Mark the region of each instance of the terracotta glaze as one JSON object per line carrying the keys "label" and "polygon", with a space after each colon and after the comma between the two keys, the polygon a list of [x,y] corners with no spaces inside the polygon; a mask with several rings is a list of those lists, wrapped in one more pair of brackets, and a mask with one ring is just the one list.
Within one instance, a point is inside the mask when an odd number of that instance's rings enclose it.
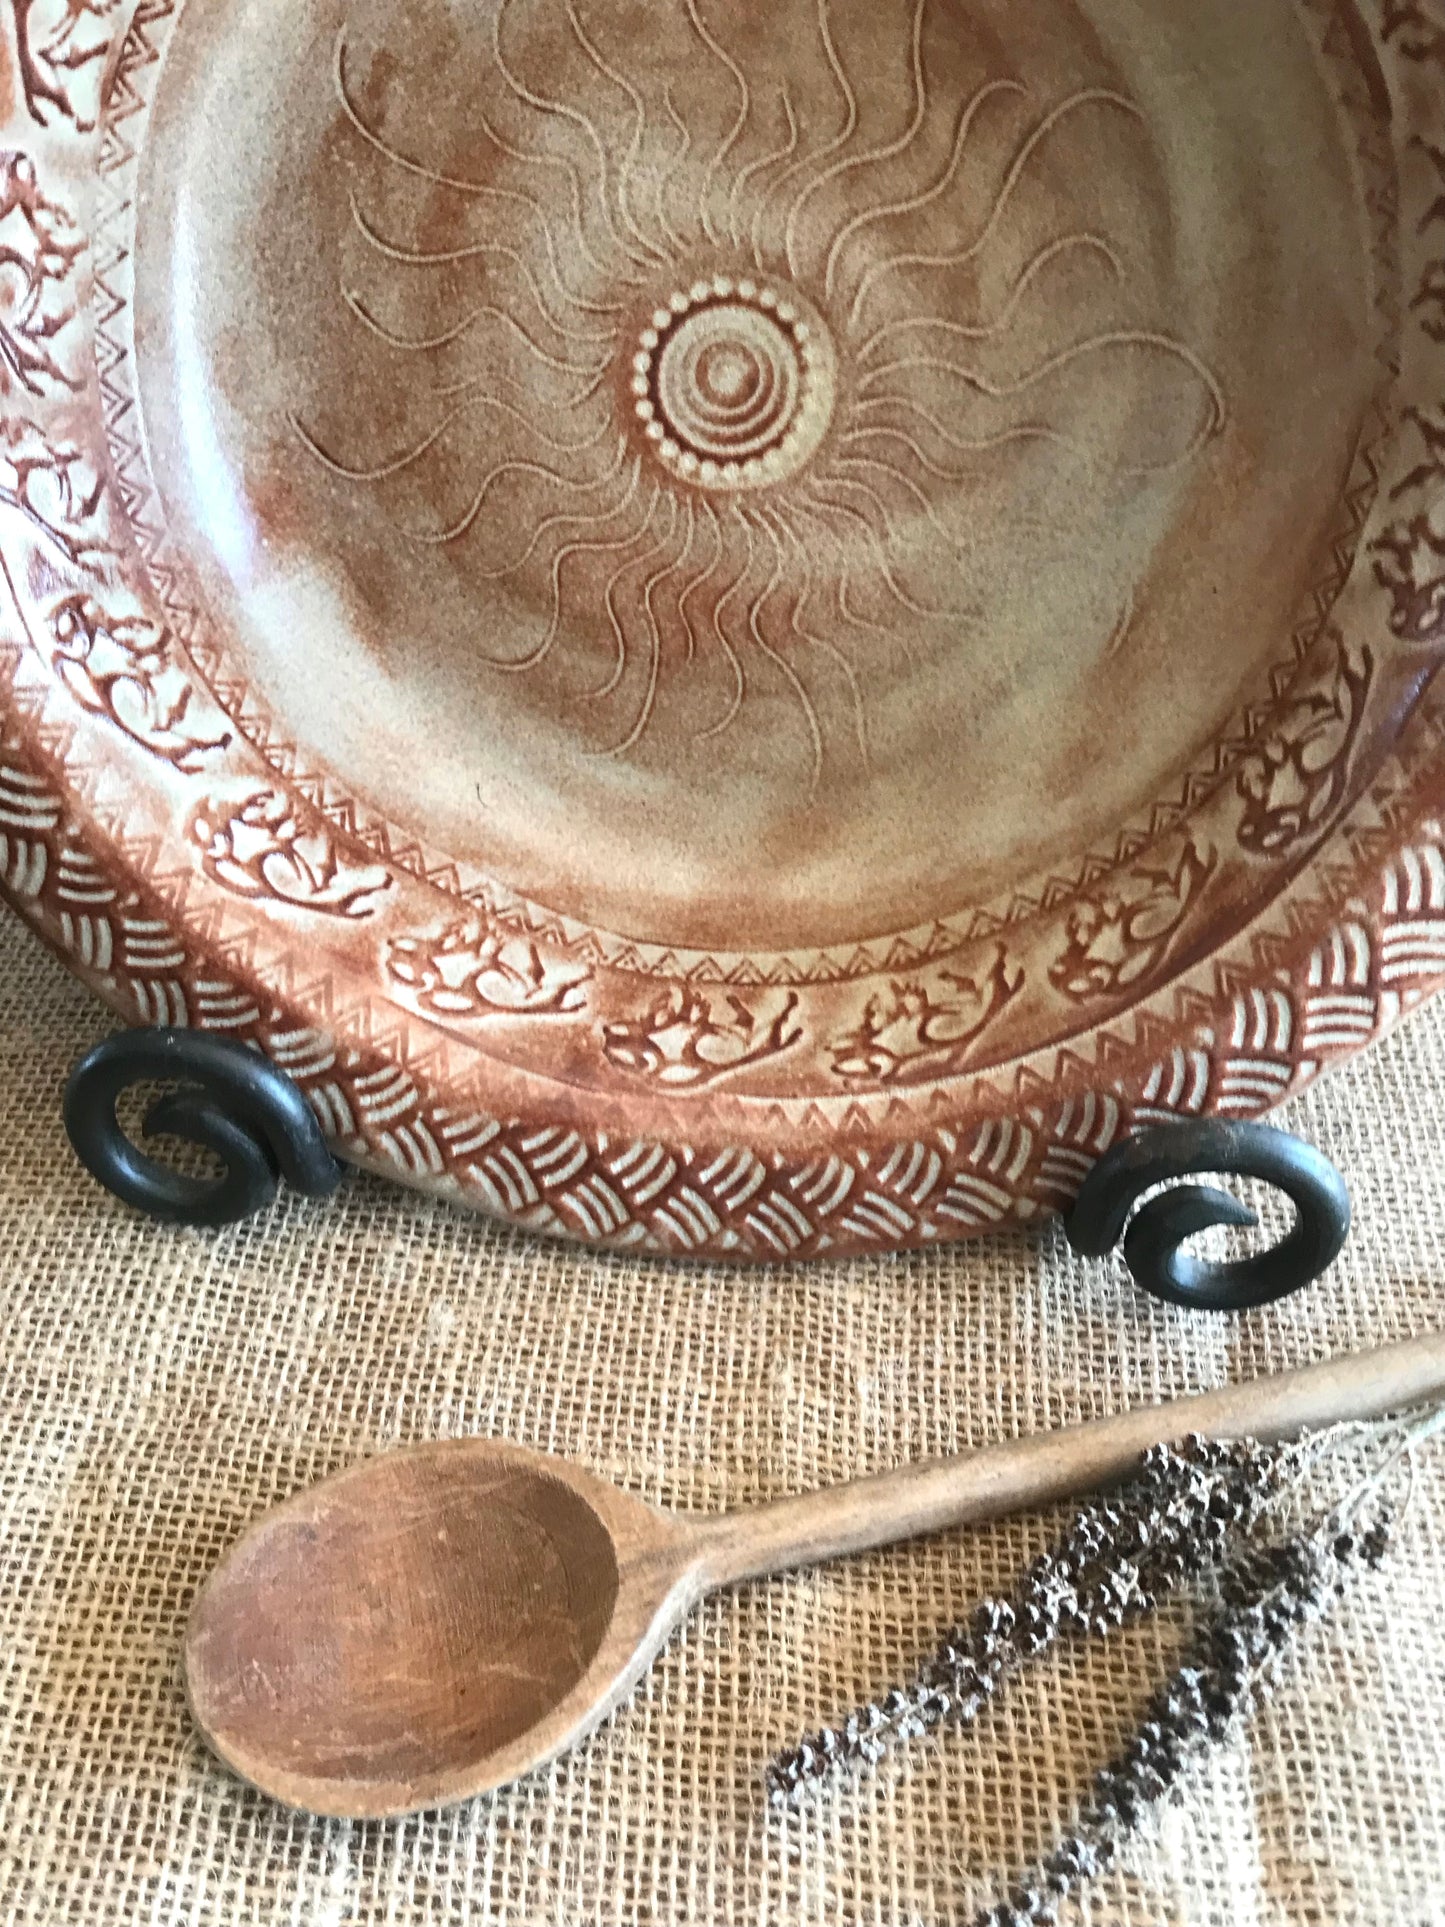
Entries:
{"label": "terracotta glaze", "polygon": [[1445,13],[1373,0],[728,0],[207,0],[10,0],[0,208],[0,873],[7,898],[131,1021],[212,1027],[255,1041],[299,1081],[340,1154],[536,1228],[662,1253],[779,1258],[921,1245],[1063,1206],[1096,1158],[1136,1122],[1269,1108],[1445,978],[1444,701],[1431,687],[1445,641]]}

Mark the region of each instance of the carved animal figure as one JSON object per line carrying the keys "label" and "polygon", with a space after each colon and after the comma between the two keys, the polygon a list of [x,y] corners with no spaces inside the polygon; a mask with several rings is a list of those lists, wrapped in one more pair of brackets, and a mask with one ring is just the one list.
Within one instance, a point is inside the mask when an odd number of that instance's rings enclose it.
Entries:
{"label": "carved animal figure", "polygon": [[215,881],[247,897],[267,897],[311,911],[353,918],[371,915],[376,897],[391,886],[389,877],[379,866],[356,870],[343,862],[325,830],[301,823],[288,796],[268,789],[227,810],[205,809],[194,820],[192,834],[203,850],[203,866]]}
{"label": "carved animal figure", "polygon": [[223,748],[232,740],[229,731],[213,737],[198,737],[186,724],[195,693],[168,656],[165,633],[143,619],[108,615],[90,596],[76,595],[64,600],[50,617],[55,646],[52,661],[61,680],[79,702],[95,713],[105,715],[134,740],[189,774],[199,768],[208,752]]}
{"label": "carved animal figure", "polygon": [[78,385],[58,363],[51,345],[73,316],[73,309],[60,303],[47,306],[47,295],[67,280],[84,244],[69,213],[42,195],[33,161],[17,149],[0,151],[0,364],[24,393],[38,397],[51,385],[73,389]]}
{"label": "carved animal figure", "polygon": [[21,513],[35,531],[61,551],[69,562],[78,565],[105,552],[107,545],[95,522],[104,498],[104,485],[88,458],[72,443],[51,441],[34,423],[12,418],[0,423],[0,504]]}
{"label": "carved animal figure", "polygon": [[[1277,729],[1253,749],[1240,771],[1237,787],[1249,806],[1239,828],[1240,845],[1255,854],[1277,856],[1329,821],[1348,784],[1350,757],[1361,723],[1374,665],[1368,651],[1362,651],[1360,665],[1352,664],[1341,643],[1334,675],[1326,686],[1303,693]],[[1445,605],[1444,581],[1439,589]]]}
{"label": "carved animal figure", "polygon": [[725,1016],[718,1016],[710,997],[677,985],[639,1017],[607,1022],[602,1033],[604,1054],[616,1068],[674,1090],[695,1090],[710,1086],[748,1066],[776,1057],[803,1039],[803,1028],[793,1021],[800,999],[791,991],[772,1018],[765,1018],[730,993],[724,1000]]}
{"label": "carved animal figure", "polygon": [[1080,1001],[1139,987],[1162,962],[1189,909],[1215,865],[1189,843],[1172,869],[1136,869],[1109,889],[1082,897],[1070,910],[1066,924],[1067,946],[1050,970],[1050,981],[1068,997]]}
{"label": "carved animal figure", "polygon": [[507,1012],[532,1015],[573,1013],[586,1007],[586,969],[545,961],[533,942],[496,928],[480,915],[435,937],[411,936],[395,938],[387,949],[387,968],[394,980],[413,991],[421,1007],[438,1016],[468,1017]]}
{"label": "carved animal figure", "polygon": [[833,1074],[853,1082],[919,1081],[953,1074],[967,1065],[973,1046],[1023,986],[1024,971],[1009,968],[1007,953],[1000,947],[989,970],[973,977],[940,970],[938,982],[948,993],[940,996],[918,979],[893,982],[887,995],[876,995],[869,1001],[860,1025],[833,1044]]}
{"label": "carved animal figure", "polygon": [[[54,0],[11,0],[15,29],[17,64],[27,106],[33,118],[42,126],[50,124],[50,110],[71,119],[85,132],[92,123],[78,115],[73,99],[64,86],[62,75],[71,74],[104,55],[110,38],[102,28],[97,37],[82,33],[87,20],[101,23],[116,11],[116,0],[60,0],[58,11]],[[50,32],[41,37],[36,25],[37,11],[43,16],[50,13]]]}

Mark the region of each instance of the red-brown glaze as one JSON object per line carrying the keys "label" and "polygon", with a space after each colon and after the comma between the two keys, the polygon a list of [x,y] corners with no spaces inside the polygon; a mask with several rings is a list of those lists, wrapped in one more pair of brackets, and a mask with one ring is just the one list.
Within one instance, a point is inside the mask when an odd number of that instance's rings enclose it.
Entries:
{"label": "red-brown glaze", "polygon": [[[1380,1029],[1445,971],[1434,672],[1445,637],[1445,157],[1438,146],[1445,64],[1407,31],[1328,0],[1279,0],[1241,64],[1227,7],[1181,10],[1139,41],[1107,7],[1060,0],[1023,23],[997,0],[550,10],[514,0],[468,21],[419,5],[402,49],[385,5],[329,0],[258,37],[241,0],[199,15],[152,4],[117,46],[32,47],[0,194],[30,277],[2,315],[13,373],[0,410],[0,544],[8,574],[2,869],[6,893],[101,991],[133,1015],[254,1035],[295,1074],[343,1150],[539,1227],[660,1250],[768,1257],[919,1244],[1058,1205],[1118,1132],[1157,1113],[1259,1110]],[[227,86],[254,120],[202,111]],[[101,171],[97,233],[78,218]]]}

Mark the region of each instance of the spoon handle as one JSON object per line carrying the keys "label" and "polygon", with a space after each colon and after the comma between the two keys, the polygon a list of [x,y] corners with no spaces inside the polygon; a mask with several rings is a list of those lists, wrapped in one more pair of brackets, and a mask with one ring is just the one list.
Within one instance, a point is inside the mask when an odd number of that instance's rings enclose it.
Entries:
{"label": "spoon handle", "polygon": [[1078,1496],[1126,1478],[1146,1448],[1199,1433],[1222,1439],[1253,1438],[1268,1443],[1341,1422],[1370,1420],[1445,1397],[1445,1333],[1429,1333],[1407,1341],[1088,1423],[998,1444],[949,1459],[923,1463],[697,1523],[702,1582],[709,1589]]}

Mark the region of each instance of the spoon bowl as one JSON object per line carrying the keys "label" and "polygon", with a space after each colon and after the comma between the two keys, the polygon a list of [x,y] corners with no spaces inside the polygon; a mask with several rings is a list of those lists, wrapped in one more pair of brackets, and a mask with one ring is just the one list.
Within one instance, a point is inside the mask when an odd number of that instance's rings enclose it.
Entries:
{"label": "spoon bowl", "polygon": [[187,1639],[187,1673],[193,1712],[219,1754],[241,1774],[288,1803],[324,1813],[387,1815],[445,1803],[500,1784],[569,1744],[625,1691],[692,1597],[693,1539],[684,1525],[583,1470],[502,1441],[471,1439],[404,1449],[352,1468],[271,1511],[232,1551],[198,1596]]}
{"label": "spoon bowl", "polygon": [[232,1549],[198,1595],[187,1636],[186,1671],[193,1712],[217,1753],[248,1780],[288,1804],[329,1815],[376,1819],[446,1804],[498,1787],[571,1746],[616,1706],[699,1596],[717,1586],[1078,1495],[1129,1475],[1144,1448],[1195,1432],[1268,1441],[1344,1420],[1366,1420],[1445,1396],[1445,1334],[1428,1334],[1392,1347],[834,1487],[707,1519],[668,1514],[569,1462],[488,1438],[422,1445],[381,1455],[302,1493],[263,1517]]}

